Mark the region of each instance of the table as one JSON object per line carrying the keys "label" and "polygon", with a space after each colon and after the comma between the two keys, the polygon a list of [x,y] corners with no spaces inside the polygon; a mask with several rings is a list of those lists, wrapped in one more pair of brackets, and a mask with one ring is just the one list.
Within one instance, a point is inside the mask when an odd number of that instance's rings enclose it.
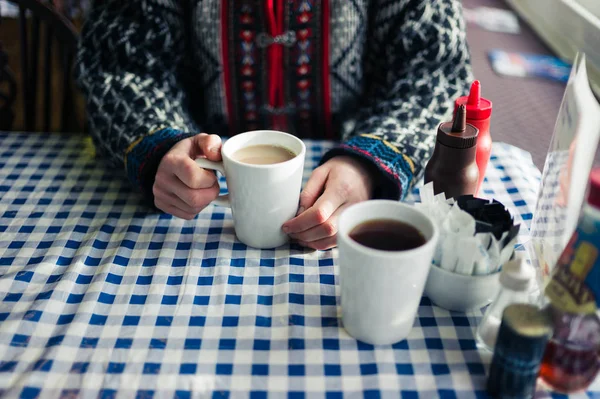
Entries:
{"label": "table", "polygon": [[[337,250],[313,251],[294,246],[268,250],[251,249],[236,241],[229,209],[210,206],[190,222],[153,212],[131,188],[122,173],[102,166],[93,156],[93,145],[85,137],[0,132],[0,393],[12,397],[178,397],[284,397],[343,397],[483,398],[489,355],[475,348],[474,330],[482,313],[465,314],[446,312],[423,297],[410,338],[394,345],[376,347],[353,340],[340,325]],[[482,194],[502,201],[526,227],[531,218],[540,176],[528,153],[505,144],[496,143]],[[331,143],[307,141],[306,178]],[[528,239],[525,228],[520,241]]]}

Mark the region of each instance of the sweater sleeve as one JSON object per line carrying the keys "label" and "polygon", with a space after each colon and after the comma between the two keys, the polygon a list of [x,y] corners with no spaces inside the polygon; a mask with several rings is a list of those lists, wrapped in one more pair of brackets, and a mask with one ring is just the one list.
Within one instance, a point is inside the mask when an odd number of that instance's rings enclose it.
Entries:
{"label": "sweater sleeve", "polygon": [[98,153],[113,166],[124,167],[132,184],[151,197],[154,177],[162,156],[177,142],[198,132],[186,109],[186,97],[182,88],[183,55],[185,50],[182,12],[176,2],[158,2],[151,4],[143,0],[95,1],[83,27],[75,64],[75,77],[86,98],[86,105],[91,133]]}
{"label": "sweater sleeve", "polygon": [[405,0],[401,1],[376,1],[370,27],[366,64],[367,92],[356,118],[347,121],[342,145],[325,154],[323,162],[336,155],[349,154],[362,158],[375,169],[379,170],[376,197],[400,199],[404,197],[410,189],[421,177],[426,163],[433,151],[437,125],[443,120],[451,117],[454,99],[466,93],[471,77],[470,60],[461,8],[459,0]]}

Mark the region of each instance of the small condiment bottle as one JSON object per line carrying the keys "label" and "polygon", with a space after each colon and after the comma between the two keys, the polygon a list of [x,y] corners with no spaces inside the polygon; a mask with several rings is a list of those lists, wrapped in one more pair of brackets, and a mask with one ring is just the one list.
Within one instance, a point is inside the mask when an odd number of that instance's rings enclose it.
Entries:
{"label": "small condiment bottle", "polygon": [[552,332],[551,322],[547,314],[536,307],[528,304],[510,304],[504,311],[490,368],[487,384],[487,392],[491,397],[500,398],[517,398],[522,399],[533,398],[541,362],[547,342]]}
{"label": "small condiment bottle", "polygon": [[433,182],[434,194],[445,193],[446,198],[457,198],[462,195],[474,194],[478,185],[479,174],[476,162],[476,148],[478,133],[478,129],[472,125],[466,123],[466,105],[460,105],[452,122],[442,122],[438,127],[436,143],[433,154],[425,169],[425,183]]}
{"label": "small condiment bottle", "polygon": [[475,80],[471,86],[469,95],[459,97],[455,102],[455,108],[454,113],[456,113],[460,105],[464,104],[466,107],[466,122],[476,127],[479,131],[477,142],[476,162],[478,166],[479,176],[477,187],[475,195],[479,192],[483,181],[488,163],[491,155],[492,143],[492,139],[490,133],[490,122],[492,111],[492,102],[485,98],[481,97],[481,86],[479,81]]}
{"label": "small condiment bottle", "polygon": [[477,329],[476,336],[478,343],[487,349],[493,351],[495,345],[502,316],[504,309],[509,305],[515,303],[530,303],[530,292],[535,280],[535,270],[526,260],[520,257],[517,257],[502,266],[499,279],[501,287],[494,301],[490,304],[485,313],[482,320]]}

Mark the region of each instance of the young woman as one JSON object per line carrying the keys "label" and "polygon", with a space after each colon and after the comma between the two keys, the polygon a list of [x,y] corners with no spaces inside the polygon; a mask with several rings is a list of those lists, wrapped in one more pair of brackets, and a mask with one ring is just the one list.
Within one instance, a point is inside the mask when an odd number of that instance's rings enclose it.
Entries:
{"label": "young woman", "polygon": [[190,220],[218,195],[218,185],[214,173],[198,168],[192,159],[203,156],[215,161],[220,159],[220,137],[256,129],[277,129],[305,138],[339,140],[341,144],[326,154],[302,192],[298,215],[284,225],[284,231],[303,245],[321,250],[335,246],[337,214],[347,205],[372,198],[402,198],[421,174],[433,148],[437,123],[448,118],[455,97],[465,94],[472,79],[460,0],[130,0],[96,1],[83,28],[76,66],[77,81],[86,95],[91,129],[98,151],[114,165],[125,168],[131,180],[162,211]]}

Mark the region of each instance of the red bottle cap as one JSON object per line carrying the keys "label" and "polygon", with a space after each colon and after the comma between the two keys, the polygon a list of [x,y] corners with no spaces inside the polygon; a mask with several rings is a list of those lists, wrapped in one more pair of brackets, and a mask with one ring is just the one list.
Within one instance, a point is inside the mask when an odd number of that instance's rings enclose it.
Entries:
{"label": "red bottle cap", "polygon": [[587,201],[590,205],[596,208],[600,208],[600,167],[597,167],[591,170],[590,176],[590,180],[588,196]]}
{"label": "red bottle cap", "polygon": [[455,102],[455,112],[461,104],[465,104],[467,108],[467,119],[480,120],[490,118],[492,111],[492,103],[489,99],[482,98],[480,93],[481,89],[479,80],[476,80],[472,83],[469,95],[459,97]]}

